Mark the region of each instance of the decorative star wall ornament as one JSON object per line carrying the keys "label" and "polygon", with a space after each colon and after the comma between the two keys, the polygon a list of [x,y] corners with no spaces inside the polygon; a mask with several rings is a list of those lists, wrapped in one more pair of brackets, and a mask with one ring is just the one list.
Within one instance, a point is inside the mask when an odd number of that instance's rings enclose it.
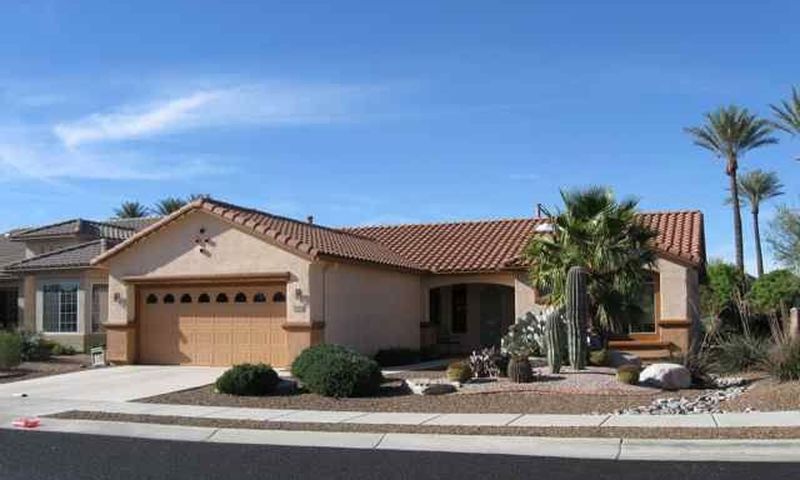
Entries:
{"label": "decorative star wall ornament", "polygon": [[208,250],[207,248],[210,242],[210,238],[206,234],[206,229],[203,227],[201,227],[197,235],[195,235],[194,240],[195,245],[200,246],[199,250],[201,254],[207,254]]}

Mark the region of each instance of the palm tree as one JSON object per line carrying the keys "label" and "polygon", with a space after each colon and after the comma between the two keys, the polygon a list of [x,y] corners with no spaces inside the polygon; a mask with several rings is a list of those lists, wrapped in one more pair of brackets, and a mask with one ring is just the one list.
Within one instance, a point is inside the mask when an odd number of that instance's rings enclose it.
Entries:
{"label": "palm tree", "polygon": [[770,105],[776,119],[774,123],[775,127],[793,135],[800,134],[800,91],[793,87],[792,92],[792,96],[790,100],[781,102],[780,105]]}
{"label": "palm tree", "polygon": [[611,190],[599,187],[594,187],[584,190],[562,191],[563,210],[550,217],[549,224],[544,230],[553,234],[534,235],[524,254],[531,265],[530,271],[532,283],[541,291],[548,292],[547,299],[551,304],[560,305],[564,302],[566,277],[569,267],[584,266],[589,272],[589,294],[591,302],[590,310],[594,325],[602,332],[620,331],[628,314],[636,310],[643,283],[647,274],[646,268],[654,264],[656,257],[650,245],[655,233],[643,226],[636,218],[638,201],[630,199],[616,201]]}
{"label": "palm tree", "polygon": [[154,207],[154,211],[160,215],[166,216],[178,210],[188,203],[184,199],[176,197],[166,197],[156,203]]}
{"label": "palm tree", "polygon": [[745,202],[750,205],[753,223],[757,264],[757,276],[760,277],[763,273],[763,263],[759,219],[759,209],[761,202],[781,195],[785,192],[782,191],[783,186],[775,172],[767,172],[757,169],[743,174],[738,181],[738,186],[744,197]]}
{"label": "palm tree", "polygon": [[141,218],[148,215],[148,210],[142,203],[135,201],[124,201],[119,208],[114,209],[115,218]]}
{"label": "palm tree", "polygon": [[685,131],[692,137],[695,144],[710,151],[726,162],[726,173],[729,177],[733,212],[734,236],[736,255],[736,264],[740,272],[744,272],[744,261],[742,229],[739,194],[739,187],[737,176],[739,161],[746,152],[762,146],[777,143],[777,139],[771,135],[774,127],[767,120],[759,118],[746,109],[731,105],[706,114],[706,124],[701,126],[686,128]]}

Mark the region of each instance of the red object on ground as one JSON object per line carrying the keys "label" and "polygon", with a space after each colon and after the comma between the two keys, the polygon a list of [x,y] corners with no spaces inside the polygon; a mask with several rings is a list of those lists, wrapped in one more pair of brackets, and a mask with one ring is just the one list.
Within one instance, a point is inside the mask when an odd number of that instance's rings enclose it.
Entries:
{"label": "red object on ground", "polygon": [[23,417],[12,422],[12,425],[18,428],[23,428],[30,429],[40,427],[41,421],[39,418]]}

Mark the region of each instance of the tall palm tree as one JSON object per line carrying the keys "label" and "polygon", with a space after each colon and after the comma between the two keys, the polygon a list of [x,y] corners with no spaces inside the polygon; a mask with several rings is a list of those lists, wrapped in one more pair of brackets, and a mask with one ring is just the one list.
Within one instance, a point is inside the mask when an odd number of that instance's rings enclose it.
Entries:
{"label": "tall palm tree", "polygon": [[733,215],[735,249],[736,253],[736,264],[740,272],[744,272],[744,261],[741,214],[740,210],[739,187],[737,176],[739,161],[746,152],[766,145],[777,143],[777,139],[772,136],[773,127],[767,120],[759,118],[746,109],[733,105],[726,107],[722,107],[705,115],[706,124],[684,129],[692,138],[695,144],[710,151],[726,162],[725,172],[729,176]]}
{"label": "tall palm tree", "polygon": [[792,92],[792,97],[787,101],[783,101],[778,105],[770,105],[775,117],[774,123],[777,128],[793,135],[800,134],[800,91],[793,87]]}
{"label": "tall palm tree", "polygon": [[160,215],[166,216],[174,212],[183,207],[187,203],[184,199],[176,197],[166,197],[156,203],[154,207],[154,211]]}
{"label": "tall palm tree", "polygon": [[655,263],[655,254],[650,244],[655,234],[636,219],[637,201],[630,199],[617,201],[610,190],[599,187],[593,187],[585,190],[562,191],[563,210],[550,217],[550,234],[534,235],[524,254],[531,265],[531,280],[539,290],[549,292],[548,299],[551,304],[562,305],[565,295],[566,274],[571,266],[584,266],[589,272],[588,286],[593,324],[602,332],[621,331],[628,313],[632,313],[636,308],[646,274],[645,269]]}
{"label": "tall palm tree", "polygon": [[766,172],[758,169],[744,173],[738,180],[739,188],[744,197],[745,202],[749,204],[752,216],[757,265],[757,275],[760,277],[763,273],[763,263],[759,219],[759,210],[761,202],[781,195],[783,194],[783,186],[775,172]]}
{"label": "tall palm tree", "polygon": [[135,201],[125,201],[119,206],[121,207],[115,209],[114,212],[116,218],[141,218],[148,215],[148,210],[142,203]]}

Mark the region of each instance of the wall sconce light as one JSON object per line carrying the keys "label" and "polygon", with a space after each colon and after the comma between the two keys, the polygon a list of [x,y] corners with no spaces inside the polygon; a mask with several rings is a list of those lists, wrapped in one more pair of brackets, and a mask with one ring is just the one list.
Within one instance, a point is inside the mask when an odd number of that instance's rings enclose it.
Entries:
{"label": "wall sconce light", "polygon": [[296,299],[301,300],[302,300],[303,295],[302,290],[301,288],[296,288],[295,291],[295,295]]}
{"label": "wall sconce light", "polygon": [[121,298],[121,294],[118,292],[114,292],[113,296],[113,300],[116,302],[120,302]]}

